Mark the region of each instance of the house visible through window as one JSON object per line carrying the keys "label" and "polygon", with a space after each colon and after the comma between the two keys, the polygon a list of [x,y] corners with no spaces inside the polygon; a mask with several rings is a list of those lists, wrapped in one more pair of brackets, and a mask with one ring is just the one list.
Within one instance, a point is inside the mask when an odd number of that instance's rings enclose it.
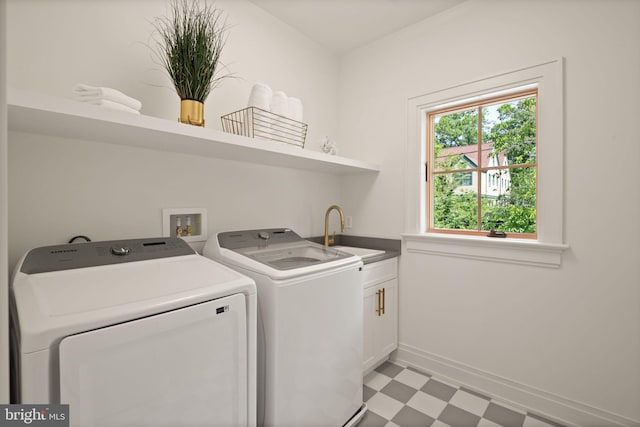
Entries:
{"label": "house visible through window", "polygon": [[426,206],[428,231],[486,235],[491,229],[534,239],[537,235],[537,89],[525,91],[444,108],[437,108],[427,111],[427,191]]}

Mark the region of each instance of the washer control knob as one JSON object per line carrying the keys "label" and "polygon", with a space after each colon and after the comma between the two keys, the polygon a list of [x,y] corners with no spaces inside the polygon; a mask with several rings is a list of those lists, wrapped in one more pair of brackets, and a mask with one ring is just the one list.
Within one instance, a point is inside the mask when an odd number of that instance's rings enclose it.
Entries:
{"label": "washer control knob", "polygon": [[264,231],[260,232],[259,231],[258,237],[264,240],[268,240],[270,237],[269,233]]}
{"label": "washer control knob", "polygon": [[112,246],[111,248],[111,252],[113,255],[120,256],[124,256],[129,254],[130,253],[130,249],[129,247],[119,246]]}

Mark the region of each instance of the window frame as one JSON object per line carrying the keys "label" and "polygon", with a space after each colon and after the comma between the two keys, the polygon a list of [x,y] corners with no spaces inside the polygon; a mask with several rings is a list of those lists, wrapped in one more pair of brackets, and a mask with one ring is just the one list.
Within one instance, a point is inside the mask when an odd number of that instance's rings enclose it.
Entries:
{"label": "window frame", "polygon": [[[407,164],[405,178],[405,231],[402,235],[408,252],[414,253],[458,257],[498,262],[556,268],[561,265],[562,254],[569,246],[564,243],[563,223],[564,217],[563,207],[564,99],[564,59],[560,58],[513,70],[412,97],[408,101],[408,135]],[[517,238],[497,239],[484,236],[456,235],[437,233],[426,231],[425,199],[426,193],[425,149],[426,111],[435,107],[455,106],[471,100],[479,100],[522,90],[527,87],[538,88],[538,162],[537,239],[525,239]]]}
{"label": "window frame", "polygon": [[[466,173],[471,174],[476,173],[476,181],[475,185],[478,197],[477,204],[477,226],[481,224],[481,200],[482,174],[486,171],[486,187],[489,188],[489,171],[500,171],[521,168],[534,168],[536,172],[536,214],[538,197],[537,184],[538,159],[537,161],[538,147],[537,125],[538,121],[538,91],[537,86],[534,88],[525,88],[519,91],[515,90],[506,95],[497,95],[491,98],[490,93],[478,100],[468,102],[465,100],[458,104],[444,108],[436,106],[424,111],[426,115],[424,120],[425,128],[425,161],[427,165],[425,178],[426,182],[425,213],[425,230],[431,233],[454,234],[482,236],[486,236],[489,230],[452,229],[436,228],[434,224],[434,213],[433,182],[429,179],[435,175],[454,174]],[[478,154],[479,164],[468,172],[464,172],[456,170],[436,171],[433,142],[434,130],[432,124],[433,117],[460,112],[473,108],[478,110],[477,125],[478,143],[474,145],[480,150],[482,142],[482,115],[481,110],[488,105],[502,104],[532,98],[536,98],[536,162],[528,164],[508,165],[482,165],[482,157]],[[508,232],[506,237],[514,237],[528,239],[537,239],[537,230],[536,233],[516,233]],[[474,186],[473,179],[470,186]]]}

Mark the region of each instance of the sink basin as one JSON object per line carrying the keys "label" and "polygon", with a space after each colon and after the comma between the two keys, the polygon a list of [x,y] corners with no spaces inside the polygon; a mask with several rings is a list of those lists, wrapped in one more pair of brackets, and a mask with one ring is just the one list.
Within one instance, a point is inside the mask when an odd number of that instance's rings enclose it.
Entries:
{"label": "sink basin", "polygon": [[364,248],[344,246],[332,246],[335,248],[342,251],[355,255],[359,256],[364,259],[375,256],[380,255],[385,253],[385,251],[381,250],[370,249]]}
{"label": "sink basin", "polygon": [[332,248],[327,248],[319,244],[307,242],[296,244],[276,244],[258,249],[250,248],[238,250],[243,254],[255,260],[273,267],[279,270],[288,270],[337,260],[349,257],[344,251],[341,252]]}

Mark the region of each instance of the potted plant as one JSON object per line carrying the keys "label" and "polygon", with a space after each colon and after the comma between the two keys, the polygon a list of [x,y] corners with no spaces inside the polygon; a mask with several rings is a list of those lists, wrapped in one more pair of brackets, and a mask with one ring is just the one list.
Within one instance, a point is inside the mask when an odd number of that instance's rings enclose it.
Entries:
{"label": "potted plant", "polygon": [[156,18],[154,26],[159,35],[156,52],[169,75],[181,100],[180,122],[204,127],[204,102],[210,93],[227,75],[219,74],[223,67],[220,61],[222,51],[226,41],[226,20],[223,19],[221,11],[207,1],[191,0],[171,0],[171,16]]}

